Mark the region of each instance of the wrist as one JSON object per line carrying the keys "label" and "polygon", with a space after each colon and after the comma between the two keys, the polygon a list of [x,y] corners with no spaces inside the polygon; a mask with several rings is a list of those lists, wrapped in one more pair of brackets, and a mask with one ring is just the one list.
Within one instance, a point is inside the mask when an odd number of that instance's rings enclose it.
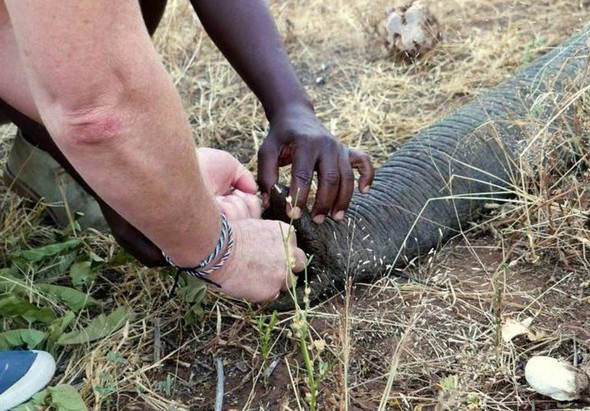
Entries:
{"label": "wrist", "polygon": [[223,213],[221,215],[221,227],[218,241],[212,251],[196,265],[192,266],[183,266],[177,263],[170,257],[163,253],[166,260],[169,264],[178,270],[178,273],[184,272],[190,275],[198,278],[217,287],[221,287],[220,285],[209,278],[209,275],[221,270],[231,255],[234,247],[234,238],[232,226]]}
{"label": "wrist", "polygon": [[316,116],[314,107],[310,99],[307,98],[299,100],[294,99],[274,104],[271,111],[265,110],[267,114],[267,119],[271,124],[281,118],[296,116]]}

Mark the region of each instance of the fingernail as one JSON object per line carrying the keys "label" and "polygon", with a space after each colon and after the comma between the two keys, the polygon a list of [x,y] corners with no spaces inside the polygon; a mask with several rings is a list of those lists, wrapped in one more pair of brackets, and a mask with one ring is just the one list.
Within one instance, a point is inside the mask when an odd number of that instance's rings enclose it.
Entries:
{"label": "fingernail", "polygon": [[341,210],[341,211],[336,212],[333,216],[333,219],[337,221],[341,221],[344,217],[345,213],[346,212]]}
{"label": "fingernail", "polygon": [[325,219],[325,215],[321,214],[317,214],[313,219],[313,221],[317,224],[321,224],[323,223]]}
{"label": "fingernail", "polygon": [[370,189],[370,186],[366,186],[362,189],[362,193],[364,194],[368,194]]}
{"label": "fingernail", "polygon": [[287,205],[287,213],[289,217],[295,219],[299,219],[301,216],[301,210],[300,208],[296,206],[291,208],[289,211],[290,205]]}

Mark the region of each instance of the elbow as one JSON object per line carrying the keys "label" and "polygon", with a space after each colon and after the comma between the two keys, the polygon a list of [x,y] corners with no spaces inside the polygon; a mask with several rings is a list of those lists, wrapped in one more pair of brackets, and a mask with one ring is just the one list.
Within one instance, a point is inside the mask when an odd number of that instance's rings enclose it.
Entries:
{"label": "elbow", "polygon": [[[39,110],[45,126],[58,145],[73,146],[89,146],[110,144],[118,140],[128,126],[133,113],[137,113],[137,108],[131,103],[135,102],[145,103],[146,97],[136,92],[131,76],[122,76],[119,71],[110,71],[95,79],[89,80],[85,85],[75,84],[63,85],[59,90],[48,93],[47,97],[40,101]],[[132,101],[129,96],[135,97]]]}
{"label": "elbow", "polygon": [[58,145],[69,147],[80,147],[112,144],[119,140],[120,136],[124,134],[124,130],[128,127],[125,115],[115,107],[96,106],[63,110],[53,118],[46,122],[48,130]]}

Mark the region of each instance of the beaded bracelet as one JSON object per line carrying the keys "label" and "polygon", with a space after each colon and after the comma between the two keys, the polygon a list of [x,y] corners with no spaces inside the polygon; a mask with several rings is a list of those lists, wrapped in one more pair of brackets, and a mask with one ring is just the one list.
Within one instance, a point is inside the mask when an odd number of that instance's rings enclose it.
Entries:
{"label": "beaded bracelet", "polygon": [[221,286],[207,278],[208,275],[222,268],[225,262],[230,256],[234,245],[233,230],[225,215],[221,213],[221,231],[219,239],[213,251],[195,267],[182,267],[175,264],[169,256],[162,252],[166,262],[177,270],[173,287],[169,295],[172,296],[177,285],[180,274],[184,272],[216,287],[221,288]]}

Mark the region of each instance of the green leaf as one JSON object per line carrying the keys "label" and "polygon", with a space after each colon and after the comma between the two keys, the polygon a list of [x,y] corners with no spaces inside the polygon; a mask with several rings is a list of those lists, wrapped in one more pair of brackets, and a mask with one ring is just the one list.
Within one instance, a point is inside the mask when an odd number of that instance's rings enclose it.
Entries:
{"label": "green leaf", "polygon": [[105,263],[106,261],[105,259],[92,252],[90,252],[89,255],[90,260],[93,262],[101,263]]}
{"label": "green leaf", "polygon": [[69,310],[64,316],[54,321],[48,328],[48,334],[47,339],[46,348],[51,354],[55,354],[54,353],[55,346],[59,338],[63,335],[65,330],[72,322],[76,317],[74,313]]}
{"label": "green leaf", "polygon": [[70,287],[46,284],[27,285],[22,281],[8,274],[4,274],[0,271],[0,292],[15,294],[21,296],[28,296],[35,288],[48,295],[56,298],[62,301],[71,309],[77,312],[84,308],[91,306],[98,305],[98,301],[86,293],[80,291]]}
{"label": "green leaf", "polygon": [[31,323],[34,322],[41,322],[47,324],[51,323],[55,319],[55,315],[51,309],[47,308],[39,308],[20,297],[16,295],[9,295],[5,294],[0,296],[0,317],[21,317]]}
{"label": "green leaf", "polygon": [[45,402],[49,394],[47,389],[41,391],[36,394],[27,402],[13,409],[13,411],[39,411],[41,405],[46,405]]}
{"label": "green leaf", "polygon": [[30,291],[32,287],[26,284],[21,280],[15,277],[10,269],[4,269],[0,271],[0,292],[5,293],[15,293],[19,295],[26,295]]}
{"label": "green leaf", "polygon": [[0,350],[7,350],[15,348],[19,348],[26,344],[26,349],[34,349],[45,339],[47,334],[40,331],[29,329],[16,329],[0,333]]}
{"label": "green leaf", "polygon": [[106,356],[106,359],[109,361],[116,363],[125,363],[126,361],[124,357],[117,353],[112,351],[109,351]]}
{"label": "green leaf", "polygon": [[131,262],[136,261],[133,256],[124,250],[125,249],[120,248],[118,252],[110,259],[109,264],[111,266],[116,266],[125,265]]}
{"label": "green leaf", "polygon": [[67,345],[82,344],[106,337],[123,326],[126,321],[130,318],[131,313],[124,307],[120,307],[108,315],[101,314],[90,322],[87,327],[82,330],[73,331],[63,335],[58,339],[57,344],[62,345]]}
{"label": "green leaf", "polygon": [[55,409],[57,411],[81,411],[88,410],[80,395],[76,389],[70,385],[58,385],[47,389],[51,397],[51,404]]}
{"label": "green leaf", "polygon": [[15,408],[12,409],[12,411],[39,411],[40,409],[39,405],[35,404],[32,400],[28,402],[20,405]]}
{"label": "green leaf", "polygon": [[43,284],[39,284],[36,288],[49,295],[55,297],[62,301],[73,311],[78,312],[83,308],[93,305],[97,305],[98,303],[94,298],[87,294],[73,288],[55,285]]}
{"label": "green leaf", "polygon": [[79,287],[83,285],[87,285],[91,284],[94,280],[96,276],[96,270],[92,270],[92,261],[87,260],[74,263],[70,268],[70,275],[72,282],[75,287]]}
{"label": "green leaf", "polygon": [[47,271],[44,276],[46,278],[51,278],[60,277],[64,275],[76,260],[78,257],[78,251],[73,251],[59,257],[58,261],[51,267]]}
{"label": "green leaf", "polygon": [[73,239],[60,243],[52,244],[38,248],[27,250],[20,250],[12,253],[11,256],[13,258],[18,258],[23,259],[30,262],[36,262],[48,257],[54,256],[62,253],[76,248],[80,246],[81,241],[77,239]]}
{"label": "green leaf", "polygon": [[182,287],[178,291],[178,295],[190,304],[190,308],[184,312],[183,318],[188,325],[194,324],[197,320],[203,316],[204,310],[202,305],[205,299],[207,292],[207,287],[204,282],[194,277],[184,274],[181,278]]}
{"label": "green leaf", "polygon": [[178,295],[183,298],[187,302],[193,304],[202,304],[205,298],[207,291],[207,287],[205,283],[197,278],[189,275],[183,274],[182,279],[182,287],[180,287],[178,291]]}

